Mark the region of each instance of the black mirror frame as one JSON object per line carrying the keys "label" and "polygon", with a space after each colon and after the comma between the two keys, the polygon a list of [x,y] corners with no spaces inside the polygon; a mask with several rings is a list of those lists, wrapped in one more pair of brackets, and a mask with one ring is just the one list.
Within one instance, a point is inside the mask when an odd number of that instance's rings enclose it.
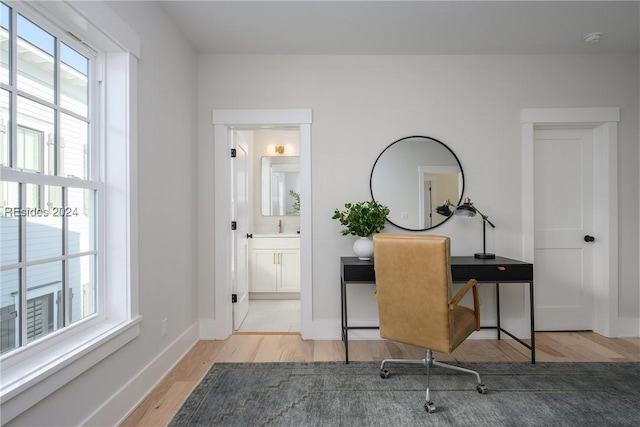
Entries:
{"label": "black mirror frame", "polygon": [[[389,149],[396,144],[408,139],[415,138],[424,138],[439,143],[448,150],[456,161],[460,169],[460,173],[462,177],[462,187],[459,198],[456,204],[456,206],[462,203],[465,187],[465,178],[463,169],[459,159],[450,147],[437,139],[431,137],[420,135],[416,135],[412,136],[404,137],[395,141],[387,146],[378,156],[372,167],[370,175],[370,192],[373,201],[384,204],[384,201],[376,200],[373,191],[372,184],[375,167],[382,155]],[[417,232],[431,230],[447,222],[453,215],[448,215],[443,221],[436,225],[427,228],[417,229],[407,228],[396,224],[387,218],[387,222],[396,227],[403,230]]]}

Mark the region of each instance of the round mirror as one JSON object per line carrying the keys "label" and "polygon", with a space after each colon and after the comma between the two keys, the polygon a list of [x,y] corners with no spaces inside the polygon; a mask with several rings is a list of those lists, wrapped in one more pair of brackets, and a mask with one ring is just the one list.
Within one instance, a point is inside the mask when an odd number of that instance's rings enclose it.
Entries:
{"label": "round mirror", "polygon": [[370,181],[371,195],[374,200],[389,207],[390,211],[387,221],[400,228],[412,231],[421,231],[431,229],[445,222],[451,215],[437,213],[436,208],[443,205],[447,200],[456,205],[460,205],[464,187],[464,177],[461,165],[457,157],[449,147],[434,138],[423,136],[412,136],[400,139],[389,145],[377,158],[372,169]]}

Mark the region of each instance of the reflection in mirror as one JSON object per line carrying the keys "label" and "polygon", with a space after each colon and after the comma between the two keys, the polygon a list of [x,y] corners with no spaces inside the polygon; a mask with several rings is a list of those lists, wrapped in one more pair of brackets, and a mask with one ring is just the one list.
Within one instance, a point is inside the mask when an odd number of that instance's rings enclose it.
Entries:
{"label": "reflection in mirror", "polygon": [[270,216],[299,215],[300,203],[299,204],[300,190],[299,156],[266,156],[261,158],[261,210],[263,215]]}
{"label": "reflection in mirror", "polygon": [[370,181],[372,198],[390,208],[388,219],[390,223],[405,230],[416,231],[428,230],[441,224],[449,218],[436,213],[436,208],[448,199],[460,203],[464,188],[464,178],[461,165],[455,154],[444,144],[436,139],[424,136],[413,136],[400,139],[389,145],[378,157],[372,169]]}

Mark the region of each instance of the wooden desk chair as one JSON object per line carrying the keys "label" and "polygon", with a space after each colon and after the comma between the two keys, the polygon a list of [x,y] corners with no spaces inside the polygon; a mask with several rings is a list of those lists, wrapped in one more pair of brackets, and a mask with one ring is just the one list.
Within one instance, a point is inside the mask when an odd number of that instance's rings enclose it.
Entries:
{"label": "wooden desk chair", "polygon": [[[376,279],[376,296],[378,304],[381,337],[387,339],[424,348],[427,352],[423,360],[386,359],[381,362],[380,375],[384,379],[390,375],[385,366],[390,363],[421,364],[427,368],[427,383],[425,409],[429,414],[436,410],[431,398],[429,386],[430,368],[435,366],[475,375],[477,379],[477,391],[483,395],[488,390],[476,371],[434,361],[432,350],[450,354],[475,330],[480,330],[478,288],[476,279],[469,280],[452,299],[452,287],[450,257],[450,238],[441,236],[406,234],[376,234],[374,238],[374,264]],[[474,310],[458,305],[469,289],[473,290]]]}

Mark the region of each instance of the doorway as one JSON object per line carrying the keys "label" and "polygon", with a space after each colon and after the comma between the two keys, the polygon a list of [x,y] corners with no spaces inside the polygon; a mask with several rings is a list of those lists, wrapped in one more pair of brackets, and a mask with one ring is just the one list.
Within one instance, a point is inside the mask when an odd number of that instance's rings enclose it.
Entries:
{"label": "doorway", "polygon": [[[233,330],[243,332],[300,332],[300,262],[299,245],[300,217],[298,197],[300,193],[300,170],[299,159],[300,137],[298,126],[244,126],[231,129],[231,144],[236,150],[236,157],[230,159],[234,183],[232,194],[232,215],[236,224],[236,230],[232,232],[232,244],[236,249],[232,253],[232,273],[233,293],[236,297],[233,305]],[[243,186],[237,183],[249,183]]]}
{"label": "doorway", "polygon": [[[525,260],[533,262],[536,291],[536,329],[581,329],[585,326],[604,336],[615,336],[617,329],[618,260],[617,255],[618,234],[617,223],[617,126],[619,119],[619,108],[541,108],[523,110],[521,115],[522,133],[523,188],[523,247]],[[562,215],[565,228],[570,229],[575,226],[567,222],[577,218],[591,230],[580,229],[576,232],[582,240],[568,245],[578,249],[564,249],[552,240],[565,239],[564,232],[547,232],[548,225],[559,222],[554,213]],[[550,187],[555,180],[572,181],[583,189],[585,179],[592,188],[586,196],[579,203],[588,205],[586,209],[571,200],[572,195],[564,193],[542,194],[544,186]],[[545,325],[546,310],[558,308],[560,314],[564,309],[565,317],[570,318],[570,307],[577,298],[586,304],[587,315],[573,324],[568,321],[557,326]],[[567,173],[568,167],[556,167],[557,177],[545,178],[545,162],[561,162],[577,162],[569,152],[579,146],[581,154],[585,143],[592,154],[580,155],[580,178],[575,177],[576,169],[563,178],[562,173]],[[593,278],[590,283],[576,290],[554,294],[553,283],[572,280],[586,269]],[[566,257],[548,255],[562,250]],[[591,217],[586,223],[583,216],[588,209]],[[563,259],[568,262],[569,257],[573,266],[569,269]],[[594,237],[595,241],[585,242],[585,237]],[[573,142],[560,146],[562,140]],[[576,240],[576,236],[570,236],[569,240]],[[547,219],[540,222],[540,215]],[[575,270],[579,264],[582,271]],[[547,129],[553,133],[545,135]],[[537,147],[537,140],[543,144]],[[586,178],[584,168],[588,168]]]}
{"label": "doorway", "polygon": [[[295,127],[299,130],[300,146],[299,158],[300,164],[300,224],[299,228],[300,260],[300,333],[304,339],[312,324],[312,271],[311,184],[311,110],[214,110],[212,116],[214,138],[213,145],[214,168],[213,223],[214,235],[213,250],[201,271],[203,279],[203,295],[211,295],[206,289],[206,283],[212,284],[213,307],[205,309],[209,317],[202,322],[201,336],[216,339],[226,339],[233,332],[233,292],[231,260],[232,243],[234,239],[231,225],[233,221],[231,207],[232,192],[230,152],[231,146],[231,131],[235,129],[274,127]],[[206,263],[212,261],[212,268],[206,267]],[[214,280],[206,282],[206,277],[210,277]]]}

